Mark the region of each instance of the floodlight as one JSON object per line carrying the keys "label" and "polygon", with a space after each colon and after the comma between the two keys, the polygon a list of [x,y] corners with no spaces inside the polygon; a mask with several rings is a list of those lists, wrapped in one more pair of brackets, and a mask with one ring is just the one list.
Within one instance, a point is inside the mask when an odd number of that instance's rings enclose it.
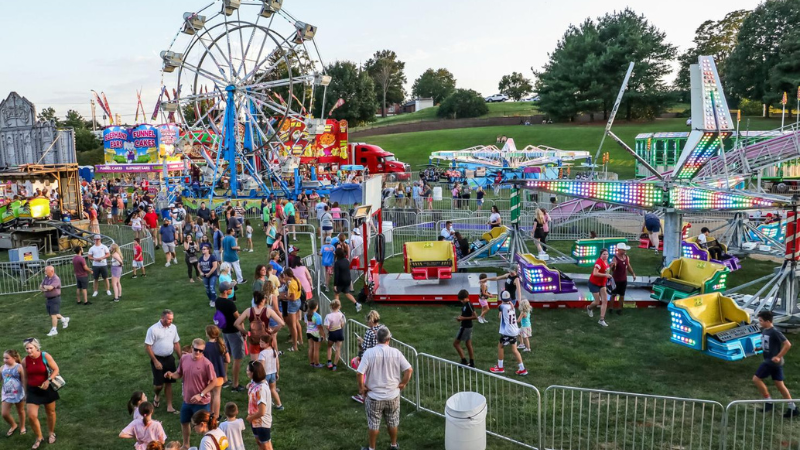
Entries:
{"label": "floodlight", "polygon": [[316,85],[326,87],[324,86],[329,86],[332,80],[331,76],[320,73],[316,73],[314,76],[314,84]]}
{"label": "floodlight", "polygon": [[178,110],[178,103],[176,102],[162,102],[161,105],[161,109],[167,112],[177,112]]}

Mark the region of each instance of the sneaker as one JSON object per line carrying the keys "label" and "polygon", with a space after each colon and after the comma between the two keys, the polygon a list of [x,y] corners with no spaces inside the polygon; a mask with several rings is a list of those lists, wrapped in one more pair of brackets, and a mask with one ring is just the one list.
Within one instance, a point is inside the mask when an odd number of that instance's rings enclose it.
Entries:
{"label": "sneaker", "polygon": [[98,293],[97,291],[94,291],[92,295],[92,297],[97,297]]}
{"label": "sneaker", "polygon": [[242,281],[238,282],[237,281],[237,286],[240,285],[244,285],[242,284],[247,283],[247,280],[246,279],[242,279]]}
{"label": "sneaker", "polygon": [[135,279],[139,277],[137,275],[133,275],[131,278],[131,279]]}
{"label": "sneaker", "polygon": [[590,318],[594,317],[593,316],[593,311],[587,306],[585,309],[585,310]]}
{"label": "sneaker", "polygon": [[361,311],[362,307],[360,303],[356,303],[355,309],[356,307],[356,312],[359,313]]}
{"label": "sneaker", "polygon": [[220,387],[225,388],[231,387],[232,383],[230,380],[228,380]]}
{"label": "sneaker", "polygon": [[215,308],[215,301],[210,301],[209,304],[210,307]]}
{"label": "sneaker", "polygon": [[528,375],[528,371],[525,369],[521,370],[518,370],[514,373],[519,376],[526,376]]}
{"label": "sneaker", "polygon": [[470,362],[468,366],[469,367],[474,368],[476,367],[474,363],[475,362]]}
{"label": "sneaker", "polygon": [[233,387],[231,389],[232,392],[242,392],[246,391],[246,388],[240,385],[239,386]]}
{"label": "sneaker", "polygon": [[322,364],[314,364],[313,367],[319,369],[319,368],[323,368],[326,366]]}
{"label": "sneaker", "polygon": [[364,398],[359,394],[355,394],[357,395],[351,396],[351,399],[357,402],[363,404],[364,402]]}
{"label": "sneaker", "polygon": [[504,368],[501,368],[497,366],[494,366],[490,368],[489,371],[493,373],[505,373],[505,372]]}
{"label": "sneaker", "polygon": [[112,294],[110,290],[107,290],[107,296],[111,296]]}
{"label": "sneaker", "polygon": [[337,366],[335,365],[334,364],[331,370],[333,371],[337,371]]}
{"label": "sneaker", "polygon": [[531,352],[531,349],[530,348],[526,348],[522,351],[525,352]]}
{"label": "sneaker", "polygon": [[331,362],[328,362],[327,364],[327,368],[330,369],[332,369],[333,366]]}
{"label": "sneaker", "polygon": [[393,444],[391,445],[390,445],[389,449],[392,450],[399,450],[399,445],[397,444]]}
{"label": "sneaker", "polygon": [[762,410],[762,412],[766,413],[772,411],[774,407],[774,404],[770,402],[767,402]]}
{"label": "sneaker", "polygon": [[785,418],[792,418],[792,417],[800,415],[800,411],[796,408],[788,408],[783,416]]}
{"label": "sneaker", "polygon": [[120,300],[120,298],[114,298],[113,301],[115,302],[119,302]]}
{"label": "sneaker", "polygon": [[90,301],[85,301],[87,302],[83,302],[82,305],[87,306],[85,305],[90,305],[94,304]]}
{"label": "sneaker", "polygon": [[524,344],[521,343],[517,345],[518,350],[519,349],[522,349],[526,347]]}
{"label": "sneaker", "polygon": [[279,406],[275,406],[272,408],[278,411],[282,411],[286,408],[282,405],[277,405]]}
{"label": "sneaker", "polygon": [[[252,252],[255,250],[251,249],[248,251],[252,253]],[[282,410],[282,407],[281,408]]]}
{"label": "sneaker", "polygon": [[549,255],[546,253],[542,253],[538,255],[538,259],[542,260],[543,261],[548,261],[549,259]]}
{"label": "sneaker", "polygon": [[477,320],[478,322],[482,324],[483,322],[484,324],[484,320],[480,315]]}
{"label": "sneaker", "polygon": [[170,264],[168,261],[166,264],[165,262],[165,267],[169,267],[170,265]]}
{"label": "sneaker", "polygon": [[65,317],[61,319],[62,324],[62,328],[64,329],[68,328],[70,320],[70,318],[69,317]]}
{"label": "sneaker", "polygon": [[608,327],[608,325],[605,321],[601,319],[601,320],[598,321],[598,323],[599,325],[604,327]]}
{"label": "sneaker", "polygon": [[56,328],[52,328],[50,332],[46,335],[50,337],[55,336],[59,333],[58,332]]}

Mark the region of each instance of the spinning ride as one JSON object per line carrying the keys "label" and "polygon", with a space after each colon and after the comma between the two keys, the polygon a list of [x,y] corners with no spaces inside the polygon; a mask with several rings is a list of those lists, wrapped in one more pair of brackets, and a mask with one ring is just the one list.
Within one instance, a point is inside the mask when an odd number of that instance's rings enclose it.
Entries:
{"label": "spinning ride", "polygon": [[[182,25],[167,50],[161,52],[163,83],[171,82],[175,98],[162,104],[162,109],[179,114],[184,126],[183,147],[197,147],[208,165],[203,178],[214,187],[221,180],[226,181],[231,196],[238,196],[242,190],[249,196],[273,193],[290,196],[290,189],[280,177],[280,167],[288,156],[287,142],[297,145],[299,135],[305,132],[312,134],[321,133],[324,125],[312,116],[316,90],[327,86],[331,79],[324,74],[323,64],[314,41],[317,27],[298,20],[282,7],[282,0],[251,1],[218,0],[197,11],[184,13]],[[207,197],[215,196],[213,187]]]}

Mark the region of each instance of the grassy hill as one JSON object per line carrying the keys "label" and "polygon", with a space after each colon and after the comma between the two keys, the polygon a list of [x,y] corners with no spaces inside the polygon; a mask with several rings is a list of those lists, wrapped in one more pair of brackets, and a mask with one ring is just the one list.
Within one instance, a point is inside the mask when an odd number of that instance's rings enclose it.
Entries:
{"label": "grassy hill", "polygon": [[[440,120],[437,114],[439,107],[435,106],[417,112],[392,116],[384,118],[379,118],[374,122],[362,127],[357,127],[353,129],[355,131],[398,124]],[[533,102],[504,102],[500,103],[487,103],[490,112],[480,118],[530,116],[538,113],[538,110]]]}
{"label": "grassy hill", "polygon": [[[528,145],[542,145],[567,150],[587,150],[594,154],[599,146],[604,130],[604,125],[551,124],[547,125],[485,127],[476,128],[444,130],[376,136],[364,139],[370,143],[378,145],[395,154],[400,159],[412,165],[415,170],[422,164],[427,164],[431,151],[464,149],[472,146],[494,144],[498,135],[505,135],[515,140],[518,149]],[[688,131],[684,119],[658,119],[651,122],[618,124],[613,127],[613,131],[632,148],[635,144],[635,136],[640,133],[651,132]],[[604,142],[603,151],[610,153],[610,171],[618,173],[621,179],[634,177],[634,158],[609,138]],[[780,126],[780,119],[750,118],[749,130],[770,130]],[[507,104],[493,104],[492,107],[499,107]]]}

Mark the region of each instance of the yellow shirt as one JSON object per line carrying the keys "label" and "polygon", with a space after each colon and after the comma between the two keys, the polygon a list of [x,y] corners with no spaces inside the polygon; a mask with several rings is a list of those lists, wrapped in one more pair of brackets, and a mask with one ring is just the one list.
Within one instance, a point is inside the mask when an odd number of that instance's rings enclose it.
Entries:
{"label": "yellow shirt", "polygon": [[290,278],[287,283],[287,286],[289,297],[295,300],[300,300],[301,293],[300,290],[300,285],[298,281],[292,278]]}
{"label": "yellow shirt", "polygon": [[279,289],[280,283],[279,279],[276,275],[272,274],[271,274],[268,279],[272,284],[274,289],[277,291],[278,287]]}

